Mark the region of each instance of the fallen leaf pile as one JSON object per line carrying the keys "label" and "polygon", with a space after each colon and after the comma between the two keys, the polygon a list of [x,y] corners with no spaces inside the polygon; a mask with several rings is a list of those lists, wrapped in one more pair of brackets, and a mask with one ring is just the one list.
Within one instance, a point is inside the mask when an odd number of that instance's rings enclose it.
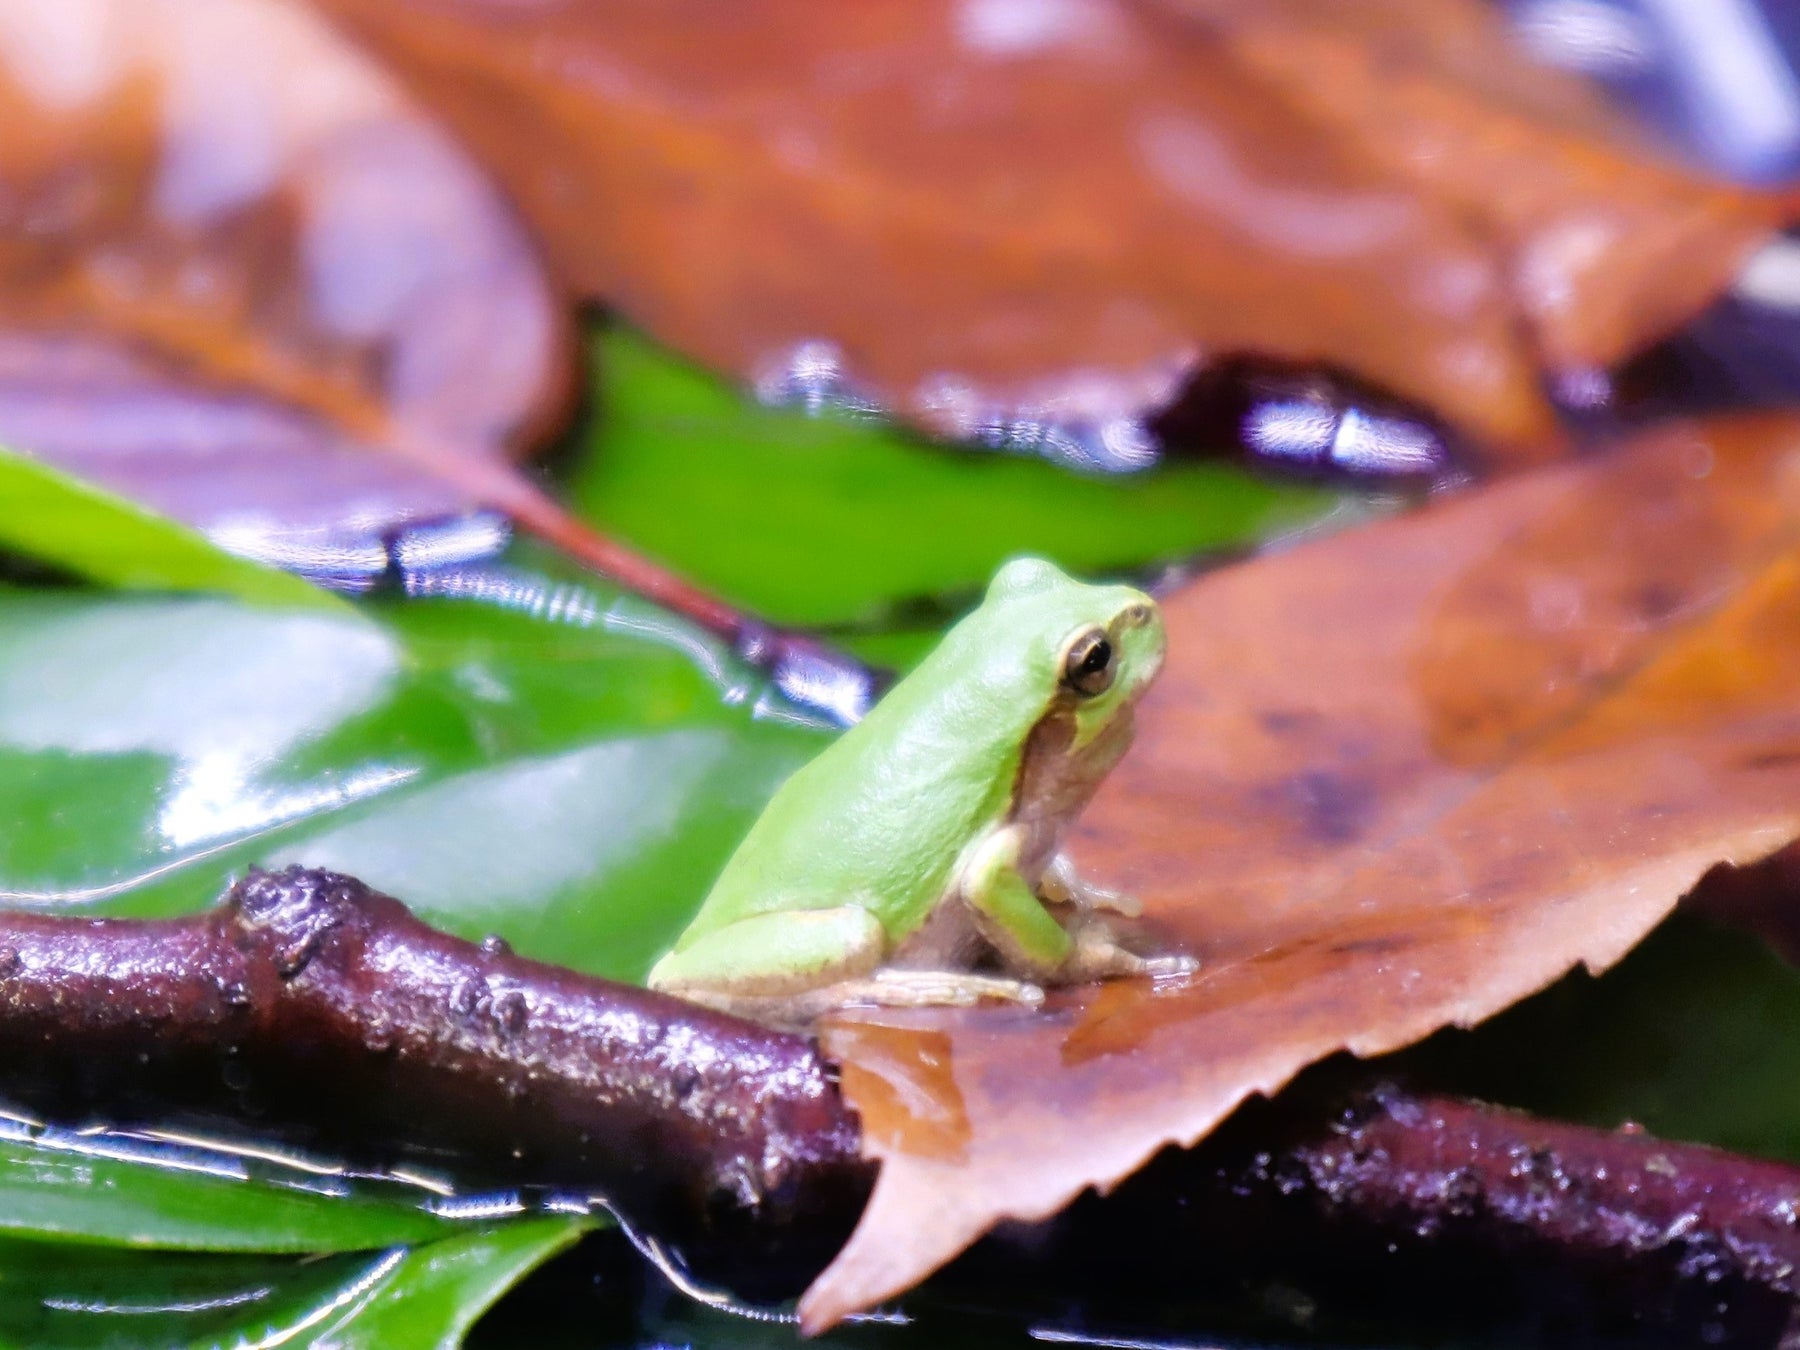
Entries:
{"label": "fallen leaf pile", "polygon": [[1716,862],[1756,862],[1800,835],[1800,419],[1766,416],[1663,428],[1596,461],[1538,471],[1404,518],[1210,575],[1169,599],[1170,661],[1140,713],[1137,742],[1081,820],[1072,853],[1088,875],[1141,896],[1152,927],[1200,958],[1200,973],[1178,986],[1123,982],[1062,995],[1043,1015],[994,1010],[842,1016],[825,1035],[882,1171],[860,1228],[802,1305],[815,1330],[910,1286],[1002,1219],[1049,1215],[1088,1185],[1110,1186],[1168,1142],[1194,1142],[1251,1092],[1272,1092],[1303,1066],[1340,1049],[1370,1056],[1490,1015],[1582,963],[1597,971],[1618,959]]}

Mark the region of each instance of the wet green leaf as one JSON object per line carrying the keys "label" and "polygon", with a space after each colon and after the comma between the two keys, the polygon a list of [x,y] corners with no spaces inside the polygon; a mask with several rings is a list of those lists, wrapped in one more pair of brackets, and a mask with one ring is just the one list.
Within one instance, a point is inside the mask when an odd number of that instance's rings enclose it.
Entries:
{"label": "wet green leaf", "polygon": [[560,1216],[521,1220],[410,1249],[387,1276],[334,1323],[297,1344],[331,1346],[333,1350],[453,1350],[479,1316],[526,1272],[574,1242],[589,1225],[584,1221]]}
{"label": "wet green leaf", "polygon": [[141,1252],[11,1241],[0,1244],[0,1345],[10,1350],[141,1350],[145,1347],[256,1345],[259,1336],[279,1336],[313,1316],[315,1325],[335,1318],[345,1294],[395,1262],[388,1249],[310,1259],[267,1255]]}
{"label": "wet green leaf", "polygon": [[242,1345],[381,1350],[452,1350],[483,1311],[530,1269],[574,1242],[588,1226],[582,1219],[547,1216],[467,1229],[427,1243],[309,1260],[264,1256],[140,1253],[18,1242],[0,1243],[0,1345],[38,1350],[140,1350],[143,1346],[200,1347]]}
{"label": "wet green leaf", "polygon": [[[1095,574],[1136,568],[1205,550],[1234,547],[1315,514],[1333,499],[1320,491],[1273,485],[1224,466],[1177,462],[1130,478],[1071,474],[1042,460],[937,448],[873,418],[761,407],[619,326],[601,331],[594,347],[603,406],[568,484],[573,502],[590,519],[767,617],[795,624],[908,626],[908,615],[888,607],[930,597],[970,600],[1003,559],[1021,552],[1043,553],[1075,571]],[[934,611],[910,626],[929,630],[948,615]]]}
{"label": "wet green leaf", "polygon": [[260,604],[319,609],[341,609],[343,602],[297,577],[223,552],[193,530],[15,452],[0,447],[0,547],[68,570],[93,581],[127,589],[219,592]]}
{"label": "wet green leaf", "polygon": [[314,1252],[354,1250],[441,1238],[459,1226],[430,1212],[421,1193],[361,1186],[276,1168],[258,1176],[240,1160],[209,1152],[144,1146],[110,1135],[92,1136],[56,1129],[37,1139],[0,1139],[0,1229],[13,1236],[111,1246],[216,1251]]}

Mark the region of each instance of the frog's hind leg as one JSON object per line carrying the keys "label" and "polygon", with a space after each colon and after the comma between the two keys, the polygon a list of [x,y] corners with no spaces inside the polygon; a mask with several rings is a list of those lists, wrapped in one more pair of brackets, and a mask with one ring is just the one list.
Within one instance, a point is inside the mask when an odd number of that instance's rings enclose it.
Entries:
{"label": "frog's hind leg", "polygon": [[[984,1002],[1002,1002],[1034,1009],[1043,1003],[1043,990],[1037,985],[1002,976],[986,976],[958,970],[882,969],[867,977],[842,981],[815,989],[763,1009],[761,1014],[803,1024],[833,1011],[855,1007],[917,1008],[950,1006],[967,1007]],[[758,1012],[745,1008],[753,1016]]]}
{"label": "frog's hind leg", "polygon": [[728,1009],[741,1001],[790,999],[821,987],[868,976],[880,965],[886,950],[886,935],[874,914],[858,904],[825,909],[776,911],[748,917],[716,929],[666,956],[649,972],[649,987]]}

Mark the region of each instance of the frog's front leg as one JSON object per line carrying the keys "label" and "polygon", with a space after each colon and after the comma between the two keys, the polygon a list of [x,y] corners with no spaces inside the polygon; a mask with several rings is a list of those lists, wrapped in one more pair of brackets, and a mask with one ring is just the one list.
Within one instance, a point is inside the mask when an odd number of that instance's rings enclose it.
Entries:
{"label": "frog's front leg", "polygon": [[[1121,946],[1111,925],[1095,912],[1104,908],[1130,916],[1140,911],[1134,898],[1081,882],[1065,858],[1057,855],[1038,884],[1043,901],[1017,867],[1024,836],[1016,826],[1001,827],[985,839],[966,867],[961,886],[983,935],[997,948],[1007,969],[1041,980],[1069,983],[1136,975],[1162,977],[1186,974],[1197,968],[1192,958],[1179,955],[1145,957]],[[1072,907],[1076,912],[1067,928],[1045,908],[1044,902]]]}
{"label": "frog's front leg", "polygon": [[997,950],[1007,971],[1043,980],[1059,972],[1075,946],[1069,932],[1052,916],[1018,866],[1026,836],[1018,826],[1006,825],[995,829],[980,840],[963,864],[954,884],[973,914],[978,931]]}

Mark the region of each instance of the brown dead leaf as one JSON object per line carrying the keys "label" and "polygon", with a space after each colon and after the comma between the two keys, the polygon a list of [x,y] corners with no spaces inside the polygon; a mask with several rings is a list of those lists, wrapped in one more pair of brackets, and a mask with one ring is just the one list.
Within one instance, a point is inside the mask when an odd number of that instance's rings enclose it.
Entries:
{"label": "brown dead leaf", "polygon": [[[0,426],[0,442],[53,460],[252,550],[325,552],[331,539],[362,538],[407,519],[459,510],[497,495],[483,485],[513,476],[503,462],[560,408],[570,356],[570,332],[527,238],[480,171],[364,56],[301,5],[274,0],[0,0]],[[472,474],[404,460],[466,459]]]}
{"label": "brown dead leaf", "polygon": [[1660,429],[1601,459],[1543,470],[1390,522],[1208,575],[1169,599],[1170,664],[1141,711],[1137,744],[1088,810],[1072,849],[1085,873],[1142,897],[1152,929],[1201,958],[1200,973],[1178,986],[1126,981],[1061,994],[1040,1014],[1001,1010],[843,1016],[825,1034],[882,1173],[861,1227],[801,1305],[815,1331],[912,1285],[1001,1219],[1047,1216],[1088,1185],[1110,1186],[1167,1142],[1194,1142],[1248,1094],[1273,1091],[1304,1065],[1343,1048],[1365,1056],[1398,1048],[1444,1025],[1476,1022],[1583,963],[1597,970],[1619,959],[1714,862],[1758,860],[1800,835],[1800,418],[1766,416]]}
{"label": "brown dead leaf", "polygon": [[1447,415],[1515,463],[1556,452],[1541,373],[1583,376],[1660,335],[1714,295],[1780,213],[1773,198],[1706,184],[1652,160],[1584,85],[1528,64],[1481,0],[1263,4],[1236,0],[864,0],[848,5],[762,0],[722,7],[697,1],[320,0],[407,74],[507,182],[568,278],[683,350],[777,392],[818,394],[844,378],[901,414],[947,436],[1049,443],[1067,457],[1119,462],[1147,449],[1146,422],[1203,362],[1235,354],[1334,364]]}

